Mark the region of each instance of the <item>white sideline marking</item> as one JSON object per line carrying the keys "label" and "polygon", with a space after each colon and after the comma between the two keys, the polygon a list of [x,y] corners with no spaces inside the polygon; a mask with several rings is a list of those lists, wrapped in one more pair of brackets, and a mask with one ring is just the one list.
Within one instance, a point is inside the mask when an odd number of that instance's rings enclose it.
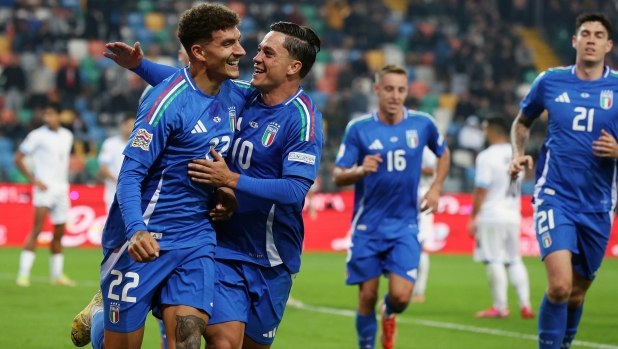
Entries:
{"label": "white sideline marking", "polygon": [[[95,287],[100,287],[100,283],[98,281],[86,280],[74,280],[78,286]],[[30,276],[30,281],[37,283],[49,283],[51,278],[43,276]],[[0,273],[0,279],[5,280],[10,280],[15,281],[17,277],[17,273],[13,274],[7,273]]]}
{"label": "white sideline marking", "polygon": [[[527,334],[487,328],[443,322],[417,319],[419,320],[404,318],[398,318],[397,322],[401,323],[425,326],[429,327],[450,329],[468,332],[488,334],[493,335],[507,337],[511,337],[536,341],[538,340],[537,335]],[[315,312],[351,317],[355,317],[357,312],[350,310],[340,309],[325,307],[308,305],[300,303],[302,304],[291,304],[288,306],[295,308]],[[618,349],[618,346],[598,343],[575,340],[572,344],[590,348],[607,349]]]}

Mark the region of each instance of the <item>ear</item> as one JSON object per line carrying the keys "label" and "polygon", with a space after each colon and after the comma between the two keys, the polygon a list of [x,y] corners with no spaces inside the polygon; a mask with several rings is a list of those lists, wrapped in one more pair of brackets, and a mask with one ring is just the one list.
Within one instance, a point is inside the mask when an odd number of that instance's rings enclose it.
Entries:
{"label": "ear", "polygon": [[613,42],[612,40],[608,40],[607,46],[606,49],[606,53],[610,52],[612,50],[613,46]]}
{"label": "ear", "polygon": [[300,61],[296,60],[295,60],[291,62],[291,64],[288,69],[287,75],[294,75],[298,73],[299,73],[302,68],[302,64]]}
{"label": "ear", "polygon": [[378,84],[377,82],[373,84],[373,90],[376,95],[378,94],[379,88]]}
{"label": "ear", "polygon": [[575,48],[576,48],[577,37],[578,36],[574,35],[572,37],[572,47]]}
{"label": "ear", "polygon": [[191,46],[190,54],[189,52],[188,54],[190,61],[192,57],[193,57],[199,61],[204,61],[206,60],[205,55],[205,53],[203,49],[200,45],[196,44],[195,44]]}

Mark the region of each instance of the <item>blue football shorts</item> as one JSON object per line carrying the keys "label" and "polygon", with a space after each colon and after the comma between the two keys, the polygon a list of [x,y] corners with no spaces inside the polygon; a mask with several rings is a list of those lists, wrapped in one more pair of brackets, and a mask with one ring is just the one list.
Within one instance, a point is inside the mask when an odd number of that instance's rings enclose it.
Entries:
{"label": "blue football shorts", "polygon": [[206,312],[211,315],[214,290],[214,257],[215,245],[210,244],[174,250],[160,251],[160,256],[151,262],[145,263],[135,262],[128,253],[128,242],[122,246],[113,250],[104,250],[104,259],[101,265],[101,285],[104,307],[106,314],[104,328],[110,331],[125,333],[136,331],[144,325],[147,316],[152,308],[154,315],[160,317],[160,305],[186,305]]}
{"label": "blue football shorts", "polygon": [[573,253],[572,262],[575,269],[580,275],[589,280],[594,280],[605,254],[610,235],[613,218],[613,213],[609,212],[601,213],[571,212],[544,202],[535,207],[534,219],[536,235],[540,248],[542,261],[551,252],[562,250],[568,250]]}
{"label": "blue football shorts", "polygon": [[265,267],[250,263],[240,261],[217,259],[215,263],[216,276],[214,302],[211,318],[208,325],[233,321],[237,321],[246,323],[245,334],[259,344],[268,345],[273,343],[277,330],[282,319],[295,275],[290,274],[285,266]]}
{"label": "blue football shorts", "polygon": [[395,239],[372,239],[354,234],[352,238],[352,244],[348,252],[346,263],[346,284],[351,285],[356,284],[376,278],[383,274],[393,273],[415,283],[416,280],[421,251],[421,245],[415,234],[407,234]]}

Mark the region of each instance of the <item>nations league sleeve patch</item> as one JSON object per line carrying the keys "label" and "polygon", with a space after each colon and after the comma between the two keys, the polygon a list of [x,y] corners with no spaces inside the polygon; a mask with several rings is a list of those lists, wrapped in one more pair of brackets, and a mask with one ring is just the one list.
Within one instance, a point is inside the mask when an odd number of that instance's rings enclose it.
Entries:
{"label": "nations league sleeve patch", "polygon": [[142,149],[143,150],[147,151],[149,150],[149,146],[152,140],[153,134],[149,133],[144,129],[138,129],[133,138],[131,143],[131,147],[138,147]]}
{"label": "nations league sleeve patch", "polygon": [[288,160],[291,161],[301,162],[313,165],[315,164],[316,157],[317,156],[308,154],[297,152],[290,152],[288,155]]}

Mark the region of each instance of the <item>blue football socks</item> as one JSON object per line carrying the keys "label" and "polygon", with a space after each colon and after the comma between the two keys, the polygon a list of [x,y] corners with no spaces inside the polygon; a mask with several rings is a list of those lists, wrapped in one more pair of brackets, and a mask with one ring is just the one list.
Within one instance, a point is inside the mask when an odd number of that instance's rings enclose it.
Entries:
{"label": "blue football socks", "polygon": [[581,319],[583,311],[583,302],[578,308],[572,309],[568,308],[567,312],[567,316],[566,331],[563,339],[561,348],[569,348],[577,332],[579,323]]}
{"label": "blue football socks", "polygon": [[356,327],[357,331],[359,348],[362,349],[373,349],[375,344],[375,339],[377,331],[378,326],[376,318],[375,312],[368,315],[362,315],[357,312],[356,315]]}
{"label": "blue football socks", "polygon": [[538,320],[539,349],[559,349],[562,343],[563,338],[565,335],[567,320],[567,302],[561,303],[555,303],[549,300],[545,294],[544,296],[539,311]]}

